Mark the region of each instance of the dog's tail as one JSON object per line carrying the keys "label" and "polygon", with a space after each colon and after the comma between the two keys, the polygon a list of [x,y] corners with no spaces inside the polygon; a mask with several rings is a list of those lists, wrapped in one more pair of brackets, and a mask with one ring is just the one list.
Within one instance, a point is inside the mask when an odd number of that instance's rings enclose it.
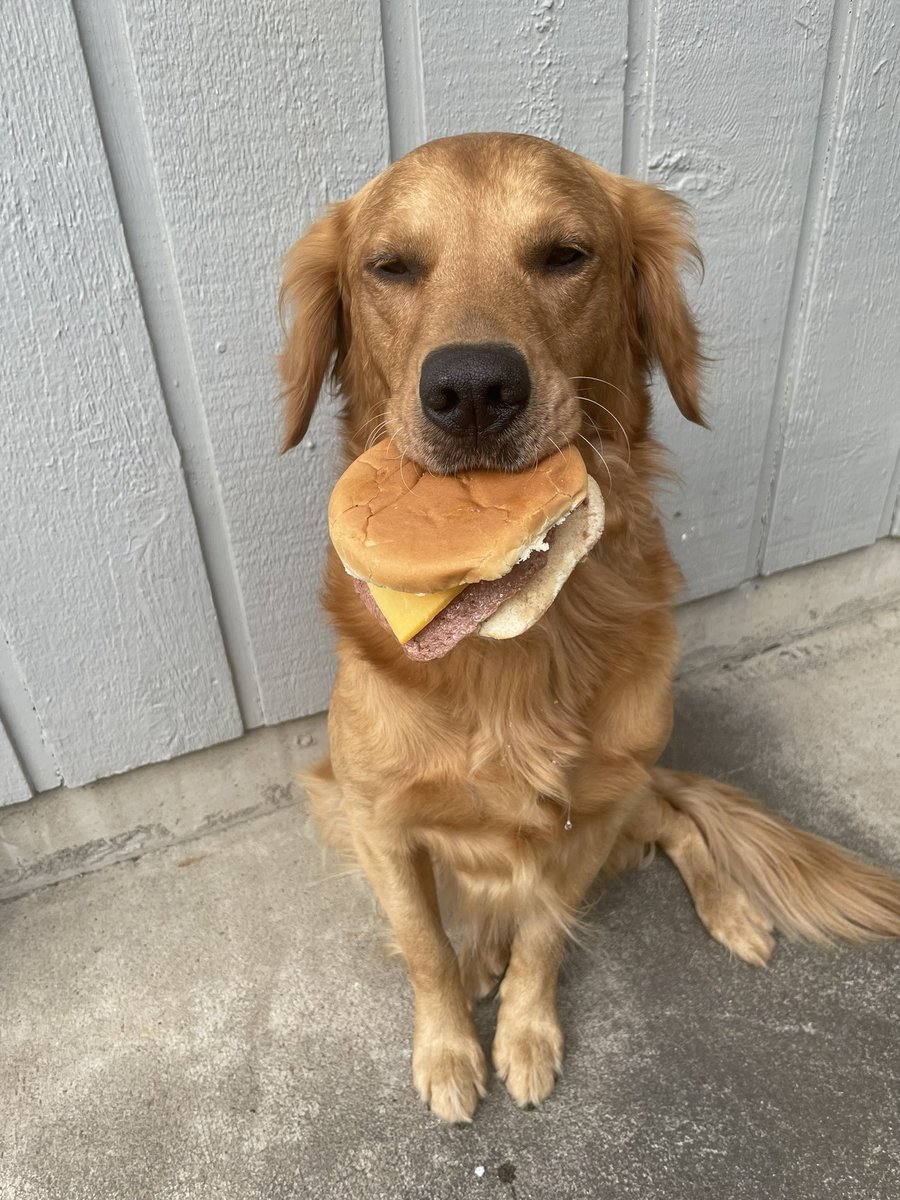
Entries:
{"label": "dog's tail", "polygon": [[653,781],[658,794],[698,825],[717,868],[732,878],[770,918],[777,929],[790,938],[828,945],[840,938],[856,942],[900,936],[900,879],[865,863],[829,841],[799,829],[764,808],[739,789],[699,776],[657,768],[653,769]]}

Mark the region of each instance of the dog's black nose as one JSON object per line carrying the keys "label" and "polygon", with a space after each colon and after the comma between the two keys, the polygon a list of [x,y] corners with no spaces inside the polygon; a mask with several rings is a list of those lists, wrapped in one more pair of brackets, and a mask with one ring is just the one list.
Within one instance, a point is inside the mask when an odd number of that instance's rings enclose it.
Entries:
{"label": "dog's black nose", "polygon": [[420,377],[420,400],[424,413],[428,419],[449,434],[466,437],[480,437],[503,430],[528,405],[531,389],[530,375],[524,355],[511,345],[483,343],[450,345],[431,351],[423,362]]}

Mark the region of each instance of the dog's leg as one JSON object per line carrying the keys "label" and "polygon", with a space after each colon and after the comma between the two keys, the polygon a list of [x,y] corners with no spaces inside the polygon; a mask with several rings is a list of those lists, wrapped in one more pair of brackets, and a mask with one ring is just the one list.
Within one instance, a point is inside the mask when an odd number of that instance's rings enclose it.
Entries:
{"label": "dog's leg", "polygon": [[638,760],[605,761],[599,756],[586,758],[571,781],[574,829],[564,833],[536,886],[532,904],[518,915],[509,964],[499,991],[501,1001],[493,1050],[494,1064],[513,1098],[522,1106],[541,1103],[551,1093],[561,1068],[564,1042],[556,1005],[557,980],[568,934],[589,889],[619,839],[630,812],[641,803],[650,778],[646,769]]}
{"label": "dog's leg", "polygon": [[576,857],[570,864],[565,883],[553,889],[552,901],[544,907],[536,906],[520,917],[513,940],[509,964],[499,990],[500,1006],[492,1052],[494,1064],[514,1100],[521,1106],[539,1104],[551,1094],[562,1065],[564,1039],[558,1016],[556,998],[558,972],[563,958],[569,926],[599,869],[598,856],[590,853]]}
{"label": "dog's leg", "polygon": [[740,958],[755,966],[764,966],[770,957],[774,945],[772,921],[737,882],[717,865],[697,824],[661,796],[648,791],[644,802],[629,821],[627,833],[636,840],[657,843],[678,869],[689,891],[700,919],[711,936]]}
{"label": "dog's leg", "polygon": [[557,976],[564,952],[566,934],[550,917],[536,914],[521,923],[514,939],[509,966],[500,988],[501,1001],[492,1053],[494,1064],[514,1100],[521,1106],[540,1103],[551,1093],[562,1064],[564,1039],[557,1012],[556,997]]}
{"label": "dog's leg", "polygon": [[485,1089],[486,1062],[471,1019],[456,956],[441,922],[432,867],[428,854],[420,848],[398,847],[368,833],[357,837],[357,855],[388,918],[399,948],[406,961],[415,996],[415,1023],[413,1047],[413,1078],[420,1095],[436,1115],[451,1123],[469,1122]]}

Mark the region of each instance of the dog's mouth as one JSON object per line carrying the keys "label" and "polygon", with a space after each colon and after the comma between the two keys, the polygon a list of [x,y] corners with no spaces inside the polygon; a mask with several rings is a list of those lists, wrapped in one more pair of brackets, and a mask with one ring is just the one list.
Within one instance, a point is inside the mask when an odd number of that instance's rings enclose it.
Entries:
{"label": "dog's mouth", "polygon": [[519,472],[534,466],[542,458],[553,452],[552,447],[544,448],[545,439],[533,432],[524,429],[520,432],[511,430],[502,436],[492,435],[461,437],[429,434],[427,438],[415,439],[408,456],[428,471],[443,475],[454,475],[471,470],[486,470],[510,472]]}
{"label": "dog's mouth", "polygon": [[562,450],[577,437],[581,425],[580,414],[569,420],[554,422],[550,429],[542,422],[523,415],[501,432],[476,432],[466,435],[449,435],[422,421],[415,421],[411,428],[404,422],[388,427],[389,436],[403,455],[424,470],[437,475],[453,475],[476,470],[500,471],[514,473],[532,469],[542,460]]}

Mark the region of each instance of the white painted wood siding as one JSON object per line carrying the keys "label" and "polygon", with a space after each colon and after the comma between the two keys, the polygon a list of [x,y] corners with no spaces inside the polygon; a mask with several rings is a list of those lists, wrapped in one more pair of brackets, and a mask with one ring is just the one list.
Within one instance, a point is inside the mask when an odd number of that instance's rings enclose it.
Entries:
{"label": "white painted wood siding", "polygon": [[247,4],[242,0],[205,0],[187,5],[125,0],[127,41],[151,163],[145,174],[159,201],[151,217],[168,241],[180,299],[180,335],[189,345],[193,370],[189,396],[181,401],[202,427],[209,485],[218,491],[217,511],[206,515],[204,525],[229,560],[217,587],[234,613],[227,635],[242,651],[234,660],[247,726],[280,721],[326,707],[330,687],[332,644],[318,620],[316,599],[327,534],[324,503],[337,459],[334,425],[323,413],[302,449],[281,460],[275,453],[280,437],[274,357],[279,343],[276,307],[282,254],[326,203],[351,193],[389,162],[378,5],[359,0],[331,0],[325,4]]}
{"label": "white painted wood siding", "polygon": [[754,519],[760,474],[763,468],[781,347],[808,184],[832,14],[825,0],[804,3],[801,19],[784,0],[719,0],[660,0],[646,27],[643,99],[637,113],[641,129],[628,170],[674,191],[691,203],[705,260],[703,284],[691,287],[710,362],[704,374],[705,409],[711,430],[699,431],[684,421],[660,384],[655,430],[671,451],[683,484],[662,494],[669,539],[688,581],[689,595],[698,596],[734,586],[756,571],[747,564],[754,551]]}
{"label": "white painted wood siding", "polygon": [[505,0],[486,0],[473,6],[454,6],[434,0],[419,0],[424,126],[425,138],[446,136],[456,132],[506,130],[536,134],[561,143],[617,171],[621,154],[628,28],[627,0],[600,0],[579,4],[542,2],[511,5]]}
{"label": "white painted wood siding", "polygon": [[14,6],[6,11],[8,57],[0,79],[4,125],[0,324],[5,351],[0,360],[3,412],[0,446],[0,623],[43,731],[41,742],[17,748],[38,760],[35,776],[51,762],[59,781],[74,785],[235,736],[242,730],[175,444],[158,385],[70,8],[61,0],[43,4]]}
{"label": "white painted wood siding", "polygon": [[900,216],[899,25],[887,0],[757,0],[531,0],[450,7],[431,0],[331,0],[327,5],[156,0],[23,0],[8,10],[3,73],[3,282],[0,445],[0,802],[110,773],[325,707],[331,678],[330,641],[315,606],[328,491],[335,472],[335,424],[326,402],[304,447],[277,458],[278,260],[326,201],[348,195],[394,157],[428,138],[478,128],[535,132],[676,191],[693,205],[707,267],[704,282],[690,285],[706,333],[708,433],[683,423],[660,383],[656,424],[684,483],[662,496],[665,519],[693,596],[900,532]]}
{"label": "white painted wood siding", "polygon": [[0,725],[0,805],[16,803],[28,799],[32,794],[32,790],[22,771],[14,749],[5,730]]}
{"label": "white painted wood siding", "polygon": [[769,485],[771,499],[762,565],[767,573],[871,543],[879,535],[900,449],[900,174],[900,23],[897,8],[880,0],[862,0],[843,13],[834,57],[836,70],[828,76],[821,134],[823,147],[816,213],[798,272],[802,274],[801,292],[781,404],[782,413]]}

